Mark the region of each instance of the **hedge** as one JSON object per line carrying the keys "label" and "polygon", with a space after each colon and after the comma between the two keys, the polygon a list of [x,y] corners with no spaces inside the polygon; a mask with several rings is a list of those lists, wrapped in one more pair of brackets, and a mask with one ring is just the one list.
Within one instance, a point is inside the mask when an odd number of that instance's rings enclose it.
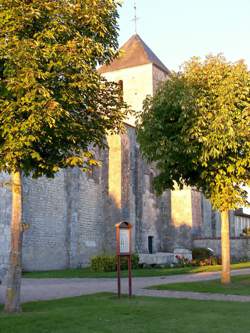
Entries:
{"label": "hedge", "polygon": [[[91,269],[96,272],[111,272],[116,271],[116,264],[117,260],[116,255],[99,255],[91,258]],[[138,268],[139,266],[139,257],[137,254],[133,254],[131,260],[132,258],[132,269]],[[122,270],[126,270],[128,268],[127,263],[127,258],[125,257],[121,257],[121,268]]]}

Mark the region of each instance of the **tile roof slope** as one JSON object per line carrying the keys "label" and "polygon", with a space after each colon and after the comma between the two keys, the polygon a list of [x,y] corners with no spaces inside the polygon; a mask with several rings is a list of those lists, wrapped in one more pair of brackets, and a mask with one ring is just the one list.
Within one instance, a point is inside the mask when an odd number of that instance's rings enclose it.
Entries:
{"label": "tile roof slope", "polygon": [[137,66],[151,63],[166,73],[171,73],[168,69],[145,43],[138,34],[134,34],[120,49],[121,55],[108,65],[105,65],[99,68],[99,73],[104,73]]}

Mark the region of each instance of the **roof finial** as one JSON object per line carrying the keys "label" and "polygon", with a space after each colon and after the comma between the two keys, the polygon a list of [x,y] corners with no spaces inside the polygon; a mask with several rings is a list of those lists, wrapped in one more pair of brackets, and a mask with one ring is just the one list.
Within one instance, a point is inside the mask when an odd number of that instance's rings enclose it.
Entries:
{"label": "roof finial", "polygon": [[134,0],[134,17],[132,21],[134,21],[135,29],[135,34],[137,34],[137,23],[139,18],[137,16],[137,9],[136,0]]}

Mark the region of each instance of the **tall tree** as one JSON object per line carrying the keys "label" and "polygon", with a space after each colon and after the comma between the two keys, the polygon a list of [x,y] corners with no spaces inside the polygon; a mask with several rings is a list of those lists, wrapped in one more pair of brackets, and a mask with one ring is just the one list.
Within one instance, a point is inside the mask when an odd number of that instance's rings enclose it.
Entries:
{"label": "tall tree", "polygon": [[97,163],[90,146],[104,147],[106,134],[119,131],[127,111],[123,106],[119,88],[116,84],[105,81],[97,72],[97,66],[111,61],[118,47],[117,7],[116,0],[0,0],[0,170],[12,174],[12,210],[10,267],[8,277],[5,310],[9,312],[21,311],[20,302],[22,231],[22,175],[37,177],[44,175],[51,177],[61,168],[78,166],[84,168]]}
{"label": "tall tree", "polygon": [[195,57],[185,64],[180,72],[174,75],[161,86],[154,98],[148,98],[144,104],[144,109],[138,124],[138,139],[144,155],[150,162],[155,161],[160,174],[155,178],[155,186],[159,193],[166,189],[173,189],[176,182],[182,189],[183,185],[193,186],[200,190],[211,202],[214,208],[221,212],[222,283],[230,283],[230,253],[229,220],[228,211],[247,204],[247,194],[242,186],[250,184],[250,75],[246,65],[242,62],[233,63],[227,62],[223,56],[209,56],[203,61]]}

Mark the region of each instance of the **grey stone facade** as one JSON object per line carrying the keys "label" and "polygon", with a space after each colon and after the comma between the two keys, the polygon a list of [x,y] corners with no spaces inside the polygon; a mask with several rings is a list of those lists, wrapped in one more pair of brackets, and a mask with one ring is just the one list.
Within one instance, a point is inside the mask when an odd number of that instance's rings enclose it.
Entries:
{"label": "grey stone facade", "polygon": [[[79,168],[63,170],[50,179],[43,177],[39,179],[23,178],[23,222],[29,225],[29,229],[24,232],[23,243],[23,270],[41,270],[60,269],[70,267],[87,266],[92,255],[104,253],[113,253],[115,249],[115,234],[114,225],[123,218],[133,224],[133,246],[135,251],[148,253],[148,236],[153,237],[153,252],[167,251],[171,247],[167,236],[171,223],[170,191],[165,193],[158,198],[154,192],[152,182],[155,171],[153,167],[148,165],[141,157],[136,139],[135,129],[127,125],[127,131],[121,137],[121,207],[118,208],[109,192],[109,177],[113,177],[109,172],[109,149],[98,153],[103,164],[84,174]],[[11,197],[11,193],[8,187],[1,187],[0,193],[0,267],[2,274],[6,271],[10,241]],[[1,180],[8,180],[8,175],[1,173]]]}
{"label": "grey stone facade", "polygon": [[[114,225],[121,220],[128,220],[133,226],[133,249],[139,253],[150,253],[149,238],[151,239],[151,248],[152,252],[174,253],[176,249],[185,248],[190,250],[194,246],[208,246],[214,248],[219,253],[219,240],[215,238],[220,236],[220,217],[218,213],[213,211],[209,202],[200,193],[193,189],[186,189],[183,193],[179,191],[172,207],[174,192],[168,191],[157,197],[151,184],[156,171],[153,165],[149,165],[142,159],[136,139],[135,129],[127,125],[126,132],[120,136],[121,148],[117,153],[121,155],[120,163],[121,175],[121,204],[119,208],[110,192],[109,181],[113,175],[110,171],[110,156],[109,149],[96,153],[102,164],[85,174],[78,168],[62,170],[51,179],[44,177],[39,179],[23,178],[23,222],[29,225],[29,229],[24,232],[23,243],[23,270],[45,270],[87,266],[92,256],[98,254],[115,252],[115,230]],[[6,182],[5,186],[0,188],[0,276],[3,276],[7,269],[10,242],[11,192],[8,184],[10,180],[8,174],[0,174],[0,181]],[[248,256],[246,240],[232,242],[234,258],[236,252],[243,256]],[[231,213],[231,235],[236,230],[234,223],[235,215]],[[177,214],[172,210],[177,208]]]}
{"label": "grey stone facade", "polygon": [[[232,237],[230,240],[230,244],[231,260],[235,261],[244,260],[250,260],[250,238],[238,237]],[[216,256],[221,256],[221,241],[220,237],[216,238],[206,238],[194,239],[193,244],[197,247],[207,247],[213,249]]]}
{"label": "grey stone facade", "polygon": [[[208,247],[214,250],[214,251],[217,256],[221,256],[221,225],[220,212],[212,210],[211,206],[208,200],[203,197],[203,216],[201,228],[200,233],[193,237],[193,247]],[[240,260],[245,259],[250,260],[250,237],[244,237],[243,232],[244,228],[250,228],[250,215],[242,213],[240,209],[239,211],[230,211],[229,215],[230,233],[231,258],[234,260]]]}
{"label": "grey stone facade", "polygon": [[8,262],[8,258],[10,246],[10,230],[11,208],[11,193],[9,187],[10,177],[6,174],[1,173],[0,176],[0,182],[3,184],[0,188],[0,280],[5,275],[7,268]]}
{"label": "grey stone facade", "polygon": [[[115,224],[123,220],[129,221],[133,226],[132,238],[134,251],[141,253],[157,252],[172,253],[177,249],[192,249],[194,239],[220,237],[220,218],[218,213],[213,211],[209,202],[198,192],[194,189],[187,188],[183,191],[167,191],[157,198],[153,188],[152,181],[157,172],[153,165],[148,165],[142,158],[136,138],[136,134],[134,126],[135,120],[132,115],[126,122],[126,130],[124,134],[111,140],[107,139],[109,146],[106,150],[100,151],[96,150],[96,154],[101,162],[101,167],[95,167],[90,171],[84,174],[79,168],[62,170],[53,179],[41,178],[36,180],[29,178],[23,178],[23,222],[29,225],[29,229],[24,232],[23,243],[23,270],[45,270],[84,266],[88,265],[93,255],[105,253],[115,253]],[[135,56],[130,59],[133,63],[130,67],[108,68],[102,73],[109,81],[123,82],[123,97],[127,104],[135,111],[142,110],[143,101],[147,95],[153,95],[161,82],[167,79],[169,73],[167,69],[138,36],[133,36],[130,41],[136,47],[132,47]],[[0,188],[0,280],[7,270],[10,244],[11,192],[7,185]],[[240,232],[243,224],[248,226],[247,222],[239,220],[240,226],[236,228],[231,224],[232,232]],[[9,176],[5,174],[0,174],[0,182],[9,182]],[[144,62],[139,62],[138,52],[142,52]]]}

